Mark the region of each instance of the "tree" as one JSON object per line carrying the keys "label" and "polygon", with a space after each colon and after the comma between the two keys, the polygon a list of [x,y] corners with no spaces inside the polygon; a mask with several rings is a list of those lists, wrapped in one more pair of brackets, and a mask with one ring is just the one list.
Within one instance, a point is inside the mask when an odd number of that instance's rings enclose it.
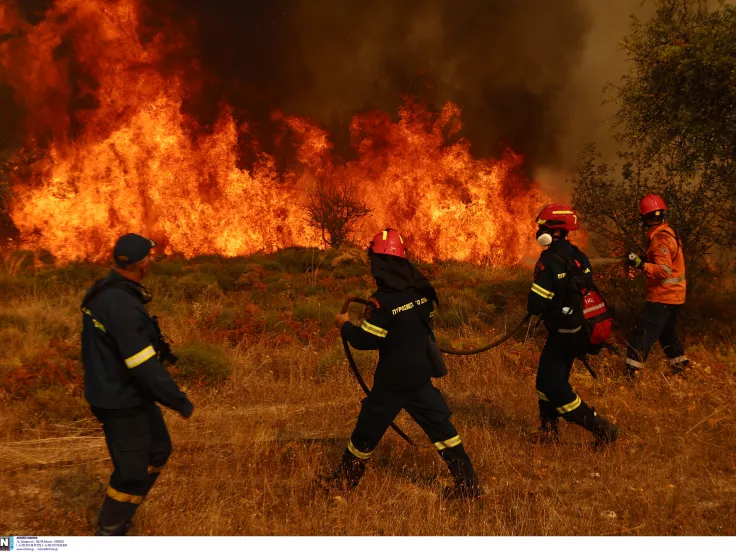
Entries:
{"label": "tree", "polygon": [[344,178],[335,183],[331,175],[328,180],[322,177],[317,178],[314,186],[307,190],[308,201],[305,207],[308,224],[321,232],[323,241],[330,247],[336,248],[348,241],[361,224],[363,219],[372,212],[357,196],[355,184]]}
{"label": "tree", "polygon": [[621,256],[628,248],[643,253],[647,248],[645,235],[638,226],[638,207],[640,199],[650,192],[660,195],[668,205],[668,217],[681,238],[683,250],[691,277],[696,277],[700,270],[707,267],[705,260],[723,235],[719,223],[730,215],[729,205],[723,203],[709,180],[699,177],[692,179],[666,170],[666,163],[649,163],[646,156],[640,152],[619,153],[620,165],[610,165],[602,161],[601,157],[592,144],[587,146],[579,158],[572,181],[574,185],[573,204],[581,215],[590,233],[593,244],[600,253],[607,256]]}
{"label": "tree", "polygon": [[681,236],[691,278],[708,269],[706,258],[717,246],[736,245],[736,100],[736,8],[720,2],[711,10],[705,0],[655,0],[656,11],[650,20],[643,22],[633,17],[631,32],[621,43],[633,64],[617,89],[616,139],[624,151],[618,154],[619,163],[613,166],[603,162],[592,144],[581,153],[573,178],[573,204],[587,224],[594,245],[604,255],[620,255],[628,248],[645,250],[644,234],[636,228],[639,200],[648,193],[660,194],[668,204],[670,221]]}
{"label": "tree", "polygon": [[[658,165],[667,178],[695,180],[709,188],[708,193],[733,206],[736,192],[736,6],[725,5],[722,0],[711,10],[705,0],[657,0],[657,9],[652,18],[645,22],[633,19],[631,32],[621,44],[634,65],[624,76],[617,96],[619,108],[616,117],[619,141],[640,157],[648,159],[647,165]],[[719,243],[734,245],[735,210],[731,209],[726,217],[715,217],[710,221],[718,227],[714,234]]]}

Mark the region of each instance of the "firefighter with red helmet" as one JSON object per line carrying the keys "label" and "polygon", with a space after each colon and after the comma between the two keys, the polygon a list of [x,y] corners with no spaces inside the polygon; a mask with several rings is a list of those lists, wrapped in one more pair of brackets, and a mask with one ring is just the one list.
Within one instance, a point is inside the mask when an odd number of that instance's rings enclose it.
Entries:
{"label": "firefighter with red helmet", "polygon": [[543,208],[536,219],[538,244],[546,247],[535,266],[532,286],[528,296],[528,313],[541,316],[549,333],[540,358],[536,381],[541,426],[536,436],[542,442],[559,440],[558,421],[560,417],[593,433],[597,444],[605,444],[615,441],[618,435],[618,429],[605,418],[601,416],[574,392],[569,382],[570,372],[575,359],[588,352],[587,338],[583,329],[583,309],[578,307],[571,307],[569,285],[574,271],[588,289],[594,289],[591,265],[586,255],[567,240],[569,232],[577,230],[579,225],[576,213],[569,205],[553,204]]}
{"label": "firefighter with red helmet", "polygon": [[343,337],[354,348],[360,350],[378,350],[379,356],[372,389],[363,402],[356,425],[336,472],[328,479],[351,489],[358,485],[368,460],[385,432],[402,409],[407,411],[426,433],[447,465],[455,481],[455,486],[445,491],[445,498],[476,498],[482,494],[476,474],[458,433],[450,421],[451,413],[440,391],[431,384],[432,367],[428,352],[428,340],[432,325],[433,303],[438,303],[436,291],[426,277],[407,260],[403,239],[395,229],[387,229],[375,235],[368,250],[372,273],[378,288],[369,299],[361,325],[352,325],[347,314],[337,314],[336,321]]}
{"label": "firefighter with red helmet", "polygon": [[633,379],[637,378],[654,343],[658,340],[670,362],[672,371],[677,374],[681,374],[689,363],[682,344],[678,338],[676,329],[678,314],[686,298],[685,260],[680,238],[665,220],[667,206],[660,196],[649,194],[641,200],[639,209],[641,217],[640,223],[648,238],[648,247],[645,259],[641,259],[635,252],[629,251],[627,261],[630,266],[643,272],[646,278],[647,295],[645,308],[637,323],[629,342],[626,361],[625,373]]}

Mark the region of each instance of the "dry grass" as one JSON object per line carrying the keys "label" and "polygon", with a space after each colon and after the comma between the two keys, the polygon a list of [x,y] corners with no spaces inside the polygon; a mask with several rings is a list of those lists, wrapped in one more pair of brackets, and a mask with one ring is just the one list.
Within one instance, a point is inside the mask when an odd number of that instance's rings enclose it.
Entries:
{"label": "dry grass", "polygon": [[[535,369],[543,335],[529,335],[482,356],[449,359],[451,375],[438,383],[454,412],[454,420],[486,490],[486,498],[473,504],[443,503],[438,494],[450,482],[443,463],[415,425],[403,415],[398,422],[421,447],[415,451],[389,431],[381,443],[359,488],[353,494],[324,494],[313,483],[316,476],[332,469],[344,448],[359,410],[360,391],[341,355],[337,333],[321,313],[337,311],[343,296],[370,289],[369,279],[354,275],[332,280],[328,258],[316,278],[307,261],[290,252],[286,256],[247,261],[267,267],[261,272],[243,268],[243,274],[231,273],[227,281],[193,277],[204,263],[171,263],[150,281],[156,295],[151,309],[161,314],[164,328],[180,348],[202,343],[214,344],[229,368],[229,380],[216,385],[186,380],[196,411],[189,421],[167,412],[175,450],[163,476],[138,514],[134,533],[150,535],[620,535],[736,535],[736,438],[734,414],[736,359],[733,340],[710,336],[707,327],[687,338],[689,353],[696,363],[686,379],[670,377],[657,348],[642,382],[631,388],[619,380],[620,360],[604,355],[593,360],[601,379],[594,381],[577,365],[571,380],[582,397],[622,427],[621,440],[605,451],[592,450],[588,434],[565,423],[561,446],[532,445],[527,436],[536,428]],[[77,382],[45,387],[21,399],[6,391],[0,406],[0,534],[90,534],[111,467],[98,425],[86,409]],[[87,269],[76,281],[71,271],[51,270],[24,278],[22,269],[2,275],[18,293],[0,294],[0,377],[33,364],[54,343],[78,346],[78,299],[96,269]],[[529,275],[502,271],[485,271],[451,265],[431,269],[443,299],[443,336],[457,346],[478,344],[518,319]],[[187,273],[187,293],[204,281],[201,293],[181,301],[173,291],[182,273]],[[370,372],[372,353],[357,356],[365,374]],[[80,369],[72,350],[64,353]]]}

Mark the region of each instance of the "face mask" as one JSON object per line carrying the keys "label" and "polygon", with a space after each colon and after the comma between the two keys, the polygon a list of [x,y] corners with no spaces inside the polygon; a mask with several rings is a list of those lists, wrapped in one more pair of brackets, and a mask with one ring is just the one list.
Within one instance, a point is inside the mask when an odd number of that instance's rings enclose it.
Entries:
{"label": "face mask", "polygon": [[549,229],[544,228],[540,228],[536,233],[537,241],[540,245],[546,247],[552,244],[553,239],[551,235],[548,230]]}

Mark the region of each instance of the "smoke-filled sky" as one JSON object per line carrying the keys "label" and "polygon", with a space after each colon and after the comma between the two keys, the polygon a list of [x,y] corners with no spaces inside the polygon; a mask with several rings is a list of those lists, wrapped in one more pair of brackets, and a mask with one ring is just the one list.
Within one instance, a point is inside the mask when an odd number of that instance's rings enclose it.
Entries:
{"label": "smoke-filled sky", "polygon": [[[587,140],[610,142],[608,131],[612,106],[601,107],[603,84],[617,79],[626,67],[617,43],[627,32],[630,13],[646,13],[639,0],[416,0],[357,2],[338,0],[146,0],[145,31],[166,30],[172,25],[186,33],[190,45],[166,62],[172,66],[188,66],[195,56],[205,85],[193,92],[185,107],[205,124],[213,121],[223,100],[233,106],[236,117],[254,122],[259,141],[268,149],[270,139],[269,114],[275,108],[311,118],[330,129],[339,151],[348,154],[347,134],[350,118],[358,110],[378,108],[395,113],[405,94],[416,96],[437,108],[450,99],[463,109],[464,135],[469,138],[477,155],[496,155],[505,143],[527,158],[527,169],[554,187],[563,187],[564,175]],[[26,16],[40,18],[51,0],[20,0]],[[8,90],[0,91],[5,120],[10,118]]]}
{"label": "smoke-filled sky", "polygon": [[599,0],[452,0],[380,0],[362,3],[333,0],[179,1],[173,10],[167,8],[167,0],[156,0],[151,6],[154,21],[164,13],[180,21],[196,19],[196,53],[205,71],[213,75],[206,101],[194,110],[215,117],[218,98],[244,110],[248,118],[266,122],[273,107],[313,118],[332,129],[333,136],[346,135],[350,118],[356,110],[376,108],[395,112],[407,92],[438,107],[447,99],[458,103],[464,112],[465,133],[477,155],[495,154],[505,143],[528,158],[528,167],[565,167],[571,163],[580,142],[595,134],[607,111],[600,109],[601,88],[607,80],[615,79],[624,68],[617,43],[627,30],[629,13],[641,11],[640,0],[603,1]]}

